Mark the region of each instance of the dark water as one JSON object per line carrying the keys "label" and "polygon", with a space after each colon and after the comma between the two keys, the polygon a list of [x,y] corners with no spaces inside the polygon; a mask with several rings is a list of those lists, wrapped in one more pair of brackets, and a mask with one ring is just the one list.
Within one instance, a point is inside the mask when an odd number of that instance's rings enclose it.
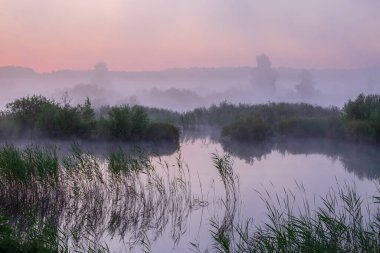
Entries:
{"label": "dark water", "polygon": [[[181,180],[186,181],[186,187],[182,188],[180,181],[173,195],[174,201],[156,199],[156,208],[170,207],[156,216],[144,217],[144,214],[120,216],[120,219],[143,219],[146,223],[132,222],[114,222],[112,213],[107,213],[109,202],[98,206],[95,218],[103,221],[95,224],[97,233],[96,240],[108,246],[111,252],[141,252],[143,248],[148,248],[153,252],[193,252],[190,242],[199,244],[199,248],[203,250],[211,247],[210,228],[210,220],[221,221],[227,217],[235,221],[242,221],[251,217],[256,225],[266,220],[265,207],[257,191],[283,195],[283,190],[291,191],[300,198],[306,198],[311,202],[317,204],[321,202],[320,198],[338,185],[347,183],[355,186],[358,193],[366,199],[376,194],[376,182],[380,175],[380,146],[325,140],[286,140],[275,143],[257,143],[253,144],[232,142],[220,142],[206,134],[189,133],[184,135],[179,147],[163,145],[145,145],[141,147],[154,155],[152,160],[158,174],[166,178],[177,178],[181,172]],[[236,193],[227,204],[225,187],[212,160],[213,154],[223,155],[227,153],[231,154],[236,181]],[[99,157],[100,164],[105,162],[102,156],[120,144],[81,142],[82,147]],[[62,153],[67,153],[70,148],[70,142],[56,142]],[[70,210],[66,210],[65,218],[67,222]],[[23,146],[29,142],[18,142],[17,145]],[[74,224],[80,221],[73,219],[69,223]],[[132,147],[123,145],[124,150]],[[118,210],[123,210],[122,204]],[[182,170],[177,169],[182,165]]]}

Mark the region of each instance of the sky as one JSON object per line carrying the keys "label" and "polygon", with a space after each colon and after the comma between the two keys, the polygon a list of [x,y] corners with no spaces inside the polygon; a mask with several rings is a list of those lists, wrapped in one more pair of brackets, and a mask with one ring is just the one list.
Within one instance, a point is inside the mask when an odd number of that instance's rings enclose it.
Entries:
{"label": "sky", "polygon": [[13,65],[31,67],[38,71],[51,71],[61,69],[91,69],[97,61],[105,62],[110,69],[119,70],[156,70],[170,68],[195,67],[256,66],[256,55],[264,53],[269,56],[274,66],[280,66],[304,68],[353,68],[380,65],[380,0],[375,0],[0,0],[0,66]]}

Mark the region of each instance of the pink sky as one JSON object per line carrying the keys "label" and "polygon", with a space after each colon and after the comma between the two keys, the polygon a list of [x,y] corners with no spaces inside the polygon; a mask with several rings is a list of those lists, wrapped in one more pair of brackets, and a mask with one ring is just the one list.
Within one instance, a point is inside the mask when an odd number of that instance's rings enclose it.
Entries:
{"label": "pink sky", "polygon": [[380,65],[380,1],[376,0],[307,0],[289,0],[283,1],[265,0],[98,0],[0,0],[0,65],[15,65],[31,67],[38,71],[48,71],[60,69],[89,69],[98,61],[106,62],[110,69],[121,70],[149,70],[182,67],[255,66],[255,55],[262,53],[269,55],[274,66],[325,68],[338,68],[361,67]]}

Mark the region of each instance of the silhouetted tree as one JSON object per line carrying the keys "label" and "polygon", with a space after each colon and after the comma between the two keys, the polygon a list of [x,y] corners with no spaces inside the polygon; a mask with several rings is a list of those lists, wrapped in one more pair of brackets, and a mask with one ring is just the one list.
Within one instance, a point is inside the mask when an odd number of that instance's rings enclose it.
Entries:
{"label": "silhouetted tree", "polygon": [[252,84],[256,92],[263,95],[274,95],[276,88],[277,73],[271,68],[271,62],[268,56],[264,54],[263,54],[256,56],[257,66],[255,70],[254,69],[252,80]]}
{"label": "silhouetted tree", "polygon": [[99,62],[95,64],[92,77],[91,84],[100,86],[104,86],[109,84],[111,83],[111,79],[109,73],[109,71],[105,63],[101,62]]}
{"label": "silhouetted tree", "polygon": [[315,96],[319,92],[315,89],[314,84],[314,82],[312,74],[308,71],[306,70],[304,70],[300,73],[299,78],[299,83],[295,86],[297,93],[297,95],[301,98],[311,98]]}

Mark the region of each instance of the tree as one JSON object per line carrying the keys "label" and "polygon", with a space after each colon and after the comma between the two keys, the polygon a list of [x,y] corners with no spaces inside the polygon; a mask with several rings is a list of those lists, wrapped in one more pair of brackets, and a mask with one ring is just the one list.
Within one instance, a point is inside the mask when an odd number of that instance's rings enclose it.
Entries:
{"label": "tree", "polygon": [[87,97],[84,104],[77,107],[79,107],[79,111],[81,118],[81,133],[82,137],[91,137],[92,132],[94,131],[96,126],[95,113],[91,105],[90,99]]}
{"label": "tree", "polygon": [[92,77],[91,84],[99,86],[105,86],[109,84],[110,84],[111,80],[110,78],[109,71],[105,63],[101,62],[99,62],[95,64]]}
{"label": "tree", "polygon": [[297,93],[298,96],[302,98],[311,98],[315,96],[318,92],[315,88],[312,74],[308,71],[306,70],[302,70],[299,76],[299,83],[295,86]]}
{"label": "tree", "polygon": [[277,74],[271,67],[271,62],[268,56],[264,54],[263,54],[256,56],[257,66],[255,70],[254,69],[252,80],[252,84],[256,92],[262,95],[274,95],[276,90],[276,86]]}
{"label": "tree", "polygon": [[55,106],[57,104],[40,95],[38,96],[35,95],[31,97],[28,96],[24,98],[17,99],[13,102],[6,105],[6,107],[14,118],[20,125],[24,127],[34,128],[34,125],[39,115],[43,110],[47,106]]}

